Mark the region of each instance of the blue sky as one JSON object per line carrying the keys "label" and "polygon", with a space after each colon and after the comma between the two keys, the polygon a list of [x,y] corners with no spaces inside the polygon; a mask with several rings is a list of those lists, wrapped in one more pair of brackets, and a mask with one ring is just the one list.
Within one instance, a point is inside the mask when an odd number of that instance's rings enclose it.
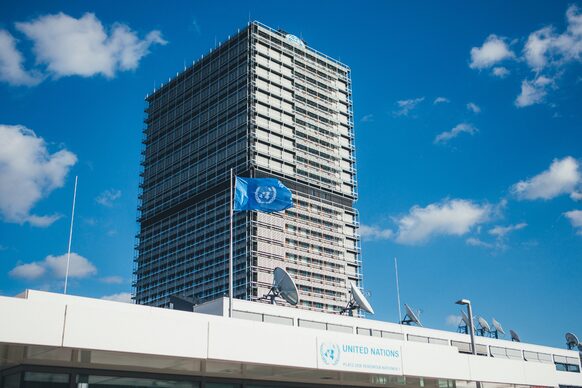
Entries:
{"label": "blue sky", "polygon": [[565,331],[582,332],[582,307],[580,287],[582,276],[582,67],[582,4],[574,2],[389,2],[305,2],[285,3],[247,2],[57,2],[0,3],[0,294],[13,295],[27,288],[61,291],[74,177],[79,176],[70,292],[78,295],[124,299],[130,291],[138,186],[140,143],[145,95],[253,19],[303,37],[309,45],[350,65],[352,71],[360,209],[365,288],[370,291],[377,319],[397,321],[393,258],[398,257],[402,301],[423,310],[421,317],[426,326],[452,330],[460,309],[453,302],[462,297],[472,299],[475,313],[517,331],[525,341],[563,347]]}

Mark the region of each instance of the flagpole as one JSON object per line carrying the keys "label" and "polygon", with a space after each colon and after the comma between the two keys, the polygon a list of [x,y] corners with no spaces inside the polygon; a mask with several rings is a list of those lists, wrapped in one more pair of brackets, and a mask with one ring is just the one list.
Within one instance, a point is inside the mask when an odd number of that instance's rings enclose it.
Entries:
{"label": "flagpole", "polygon": [[76,197],[77,186],[78,180],[78,176],[75,176],[74,194],[73,199],[71,218],[68,246],[66,269],[64,287],[64,294],[68,293],[67,292],[68,277],[69,273],[71,248],[74,217]]}
{"label": "flagpole", "polygon": [[230,232],[229,255],[229,317],[232,318],[233,306],[233,170],[231,167],[230,174],[230,201],[229,199],[230,206]]}
{"label": "flagpole", "polygon": [[402,319],[401,312],[400,292],[399,287],[398,270],[397,263],[397,259],[395,256],[394,259],[395,272],[396,282],[397,295],[398,311],[398,322],[400,325]]}

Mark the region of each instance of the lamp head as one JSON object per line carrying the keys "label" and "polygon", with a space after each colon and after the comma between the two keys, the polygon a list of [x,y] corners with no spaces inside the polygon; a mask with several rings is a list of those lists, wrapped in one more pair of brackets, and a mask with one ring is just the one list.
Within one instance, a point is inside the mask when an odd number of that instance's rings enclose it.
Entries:
{"label": "lamp head", "polygon": [[471,304],[470,300],[466,299],[461,299],[455,302],[455,303],[459,305],[469,305]]}

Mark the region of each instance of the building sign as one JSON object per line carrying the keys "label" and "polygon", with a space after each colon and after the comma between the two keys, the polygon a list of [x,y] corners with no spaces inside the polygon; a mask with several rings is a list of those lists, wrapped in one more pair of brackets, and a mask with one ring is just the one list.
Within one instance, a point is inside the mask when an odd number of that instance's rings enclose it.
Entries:
{"label": "building sign", "polygon": [[291,34],[287,34],[286,36],[286,40],[290,42],[294,43],[302,47],[305,47],[305,45],[303,41],[299,38],[296,36]]}
{"label": "building sign", "polygon": [[317,350],[318,368],[348,371],[390,374],[401,374],[402,370],[401,345],[388,340],[364,340],[356,339],[352,341],[343,339],[341,340],[336,340],[329,338],[318,338],[317,345]]}

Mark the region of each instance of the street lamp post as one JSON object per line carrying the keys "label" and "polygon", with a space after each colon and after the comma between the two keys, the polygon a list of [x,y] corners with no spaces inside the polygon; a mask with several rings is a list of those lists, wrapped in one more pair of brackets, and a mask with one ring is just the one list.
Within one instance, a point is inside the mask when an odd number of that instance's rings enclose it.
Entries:
{"label": "street lamp post", "polygon": [[[471,341],[472,354],[477,355],[475,340],[474,326],[473,319],[472,309],[470,300],[466,299],[461,299],[456,302],[456,304],[461,305],[465,305],[467,306],[469,322],[469,326],[470,326],[469,330]],[[476,381],[476,388],[481,388],[481,384],[480,381]]]}
{"label": "street lamp post", "polygon": [[469,322],[469,330],[471,341],[472,354],[477,356],[477,353],[475,343],[475,338],[474,327],[472,309],[470,300],[466,299],[461,299],[456,302],[456,304],[461,305],[465,305],[467,306]]}

